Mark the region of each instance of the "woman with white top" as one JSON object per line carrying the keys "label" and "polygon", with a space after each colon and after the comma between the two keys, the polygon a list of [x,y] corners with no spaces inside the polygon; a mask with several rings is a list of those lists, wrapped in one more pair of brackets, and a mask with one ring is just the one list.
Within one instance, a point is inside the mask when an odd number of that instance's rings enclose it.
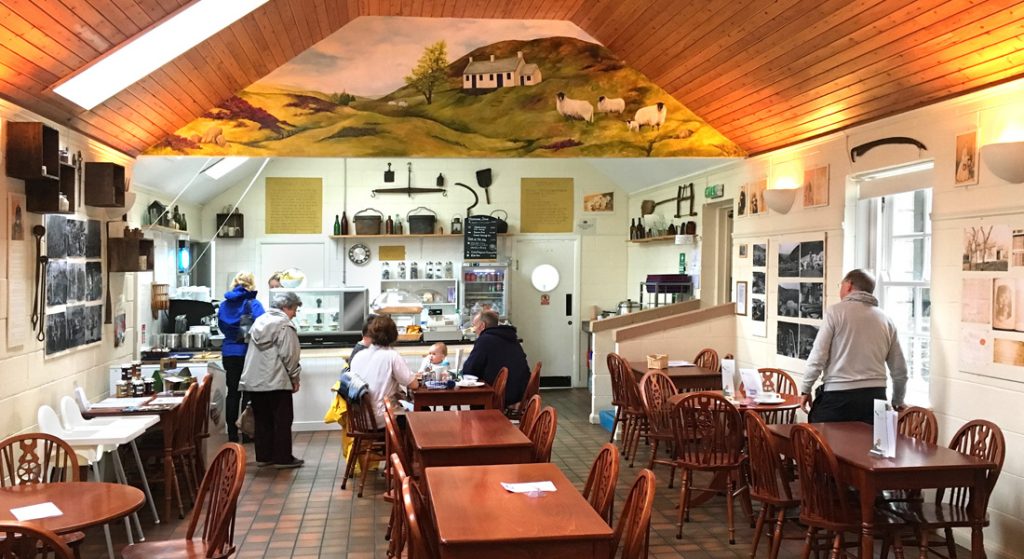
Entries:
{"label": "woman with white top", "polygon": [[386,410],[401,387],[416,389],[419,385],[404,359],[392,346],[398,338],[397,327],[390,317],[383,315],[375,318],[368,327],[367,334],[373,344],[361,351],[353,358],[350,366],[352,373],[357,375],[366,382],[378,427],[383,427]]}

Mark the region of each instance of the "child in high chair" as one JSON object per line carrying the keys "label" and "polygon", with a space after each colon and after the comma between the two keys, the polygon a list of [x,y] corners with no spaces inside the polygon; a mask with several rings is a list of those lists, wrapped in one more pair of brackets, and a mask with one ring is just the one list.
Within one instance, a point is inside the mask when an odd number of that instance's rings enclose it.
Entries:
{"label": "child in high chair", "polygon": [[430,346],[428,353],[423,359],[418,370],[418,375],[431,372],[443,366],[447,368],[447,358],[448,350],[446,344],[438,342]]}

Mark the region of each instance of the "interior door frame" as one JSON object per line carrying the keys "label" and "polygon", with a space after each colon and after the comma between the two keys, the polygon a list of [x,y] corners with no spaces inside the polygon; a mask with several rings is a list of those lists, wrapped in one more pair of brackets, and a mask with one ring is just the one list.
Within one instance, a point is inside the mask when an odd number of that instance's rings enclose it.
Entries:
{"label": "interior door frame", "polygon": [[[572,287],[573,299],[572,319],[573,333],[571,337],[571,348],[572,370],[576,372],[570,376],[571,388],[586,387],[588,380],[586,371],[581,371],[580,364],[580,337],[582,325],[580,320],[581,262],[581,247],[582,243],[580,235],[568,233],[559,234],[553,233],[517,234],[514,244],[514,260],[513,265],[516,272],[520,272],[520,242],[525,241],[562,240],[573,241],[573,283]],[[514,310],[516,302],[510,300],[510,305]]]}

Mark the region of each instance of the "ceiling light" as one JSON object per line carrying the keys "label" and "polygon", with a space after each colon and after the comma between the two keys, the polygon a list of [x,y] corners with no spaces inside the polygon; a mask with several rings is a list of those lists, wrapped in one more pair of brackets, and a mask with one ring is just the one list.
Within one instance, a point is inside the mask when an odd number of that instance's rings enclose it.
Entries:
{"label": "ceiling light", "polygon": [[223,29],[269,0],[200,0],[121,46],[54,88],[55,92],[87,110],[91,109]]}
{"label": "ceiling light", "polygon": [[224,157],[202,172],[215,180],[218,180],[247,161],[248,157]]}
{"label": "ceiling light", "polygon": [[925,161],[871,172],[855,176],[856,180],[867,181],[892,177],[933,169],[934,167],[934,161]]}

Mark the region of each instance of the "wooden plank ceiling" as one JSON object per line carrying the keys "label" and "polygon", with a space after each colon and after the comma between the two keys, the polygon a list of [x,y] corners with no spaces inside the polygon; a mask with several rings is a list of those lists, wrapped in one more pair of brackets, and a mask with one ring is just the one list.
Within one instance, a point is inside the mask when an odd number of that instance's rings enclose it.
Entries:
{"label": "wooden plank ceiling", "polygon": [[52,85],[184,6],[191,0],[0,0],[0,96],[134,156],[360,15],[571,20],[750,153],[760,153],[901,112],[1024,75],[1021,35],[1024,30],[1024,0],[289,0],[272,0],[231,26],[90,111],[83,112],[51,91]]}

